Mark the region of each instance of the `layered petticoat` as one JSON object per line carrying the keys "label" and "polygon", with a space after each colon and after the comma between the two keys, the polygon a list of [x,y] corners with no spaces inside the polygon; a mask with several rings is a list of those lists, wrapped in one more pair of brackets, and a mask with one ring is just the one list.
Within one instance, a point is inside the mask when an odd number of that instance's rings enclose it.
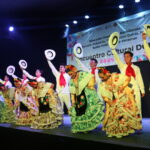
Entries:
{"label": "layered petticoat", "polygon": [[24,103],[20,102],[20,106],[16,109],[16,125],[26,126],[30,126],[32,122],[33,118],[33,115],[32,115],[30,110]]}
{"label": "layered petticoat", "polygon": [[[34,119],[32,123],[31,128],[38,129],[51,129],[56,128],[60,125],[62,124],[63,120],[63,113],[62,108],[59,101],[58,102],[58,97],[52,92],[49,96],[41,98],[39,98],[39,106],[40,104],[39,111],[39,115],[37,115]],[[44,104],[43,99],[46,99],[48,103]]]}
{"label": "layered petticoat", "polygon": [[113,106],[109,108],[109,112],[110,112],[108,117],[107,122],[103,127],[103,130],[107,132],[105,133],[109,136],[107,137],[115,137],[120,138],[124,136],[126,136],[135,132],[135,130],[139,130],[142,129],[141,118],[140,113],[137,108],[134,114],[133,109],[131,101],[129,99],[127,102],[122,100],[122,102],[118,103],[119,104]]}

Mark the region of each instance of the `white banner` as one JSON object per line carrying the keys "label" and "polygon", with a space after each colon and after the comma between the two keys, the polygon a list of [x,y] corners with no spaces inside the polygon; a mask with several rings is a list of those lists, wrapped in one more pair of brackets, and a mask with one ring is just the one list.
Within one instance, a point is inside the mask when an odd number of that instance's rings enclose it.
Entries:
{"label": "white banner", "polygon": [[79,58],[88,68],[89,66],[89,60],[92,58],[96,58],[98,61],[98,66],[108,66],[115,65],[115,63],[111,50],[108,45],[108,39],[111,33],[115,32],[119,32],[120,36],[119,44],[118,45],[116,49],[122,60],[123,60],[123,53],[126,51],[130,51],[134,53],[133,62],[142,61],[147,60],[147,58],[144,51],[142,37],[142,33],[144,29],[143,25],[146,24],[150,24],[150,11],[146,11],[130,16],[119,19],[105,24],[88,29],[74,34],[69,35],[67,39],[67,51],[68,49],[67,56],[67,64],[71,64],[76,66],[77,68],[77,65],[74,58],[73,57],[73,46],[77,43],[81,43],[84,51],[83,58]]}

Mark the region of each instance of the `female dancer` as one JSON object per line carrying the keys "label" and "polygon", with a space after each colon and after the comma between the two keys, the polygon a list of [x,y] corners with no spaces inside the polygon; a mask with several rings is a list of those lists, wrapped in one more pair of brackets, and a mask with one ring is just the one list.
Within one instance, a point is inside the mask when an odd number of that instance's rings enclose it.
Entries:
{"label": "female dancer", "polygon": [[119,138],[123,137],[135,132],[135,130],[140,130],[142,127],[141,120],[142,120],[140,111],[137,104],[135,99],[133,87],[130,81],[131,81],[131,77],[123,75],[124,74],[112,73],[112,74],[107,70],[104,68],[98,68],[99,72],[99,77],[101,78],[102,82],[99,87],[99,91],[101,94],[103,98],[106,103],[106,110],[104,119],[103,124],[103,129],[109,137],[113,136]]}
{"label": "female dancer", "polygon": [[91,73],[87,72],[79,72],[75,66],[71,65],[67,65],[66,67],[66,71],[70,76],[71,77],[70,84],[70,90],[72,103],[72,107],[71,107],[69,112],[71,117],[72,127],[72,131],[73,133],[90,131],[94,129],[100,125],[102,121],[104,115],[103,111],[104,109],[104,105],[102,100],[98,98],[97,92],[96,91],[94,87],[95,83],[94,81],[94,77]]}

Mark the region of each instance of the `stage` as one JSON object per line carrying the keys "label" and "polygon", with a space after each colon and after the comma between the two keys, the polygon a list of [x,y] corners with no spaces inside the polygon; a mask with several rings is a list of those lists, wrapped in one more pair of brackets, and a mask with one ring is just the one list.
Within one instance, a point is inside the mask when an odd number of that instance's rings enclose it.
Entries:
{"label": "stage", "polygon": [[66,147],[70,146],[77,147],[88,145],[86,146],[96,146],[114,149],[145,149],[150,149],[150,118],[144,118],[143,121],[143,128],[142,133],[136,133],[132,135],[119,139],[106,137],[105,132],[102,131],[100,126],[96,129],[90,132],[86,133],[81,133],[75,134],[71,133],[71,126],[70,117],[65,115],[64,120],[64,124],[59,127],[60,128],[49,130],[39,130],[31,129],[30,127],[26,127],[18,126],[11,124],[0,124],[0,132],[1,144],[2,146],[5,142],[5,147],[11,145],[12,148],[21,148],[23,145],[23,148],[26,148],[30,146],[39,147],[49,147],[49,150],[51,146],[68,148]]}

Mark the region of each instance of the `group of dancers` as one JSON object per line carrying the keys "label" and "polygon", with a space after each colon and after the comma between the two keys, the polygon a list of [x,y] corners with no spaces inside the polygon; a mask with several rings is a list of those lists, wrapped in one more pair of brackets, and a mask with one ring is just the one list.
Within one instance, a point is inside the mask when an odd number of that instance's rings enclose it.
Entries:
{"label": "group of dancers", "polygon": [[[13,79],[15,87],[12,86],[8,75],[4,76],[4,80],[0,80],[0,90],[1,94],[0,109],[0,123],[13,123],[17,125],[29,126],[35,129],[51,129],[56,128],[63,124],[64,104],[67,106],[68,114],[71,118],[71,130],[73,133],[84,132],[84,133],[96,129],[102,123],[102,130],[105,131],[108,137],[115,137],[120,138],[128,135],[142,129],[141,95],[143,98],[145,94],[144,86],[140,70],[140,68],[132,63],[133,53],[128,51],[124,53],[124,58],[125,64],[121,61],[115,49],[117,45],[118,33],[114,32],[109,39],[109,45],[112,50],[112,53],[120,71],[120,73],[112,73],[103,67],[97,67],[98,63],[96,59],[91,59],[89,63],[90,69],[88,68],[80,61],[79,56],[81,52],[81,47],[74,52],[77,65],[81,70],[77,69],[74,65],[60,65],[59,70],[56,69],[52,62],[51,56],[55,54],[53,50],[49,50],[46,56],[48,64],[52,72],[56,79],[56,90],[54,90],[54,83],[46,82],[44,77],[42,77],[42,70],[37,69],[34,76],[30,75],[26,70],[26,67],[20,65],[23,74],[22,78],[17,77],[14,73],[9,74]],[[143,33],[142,36],[146,53],[150,60],[150,48],[146,40],[147,33]]]}

